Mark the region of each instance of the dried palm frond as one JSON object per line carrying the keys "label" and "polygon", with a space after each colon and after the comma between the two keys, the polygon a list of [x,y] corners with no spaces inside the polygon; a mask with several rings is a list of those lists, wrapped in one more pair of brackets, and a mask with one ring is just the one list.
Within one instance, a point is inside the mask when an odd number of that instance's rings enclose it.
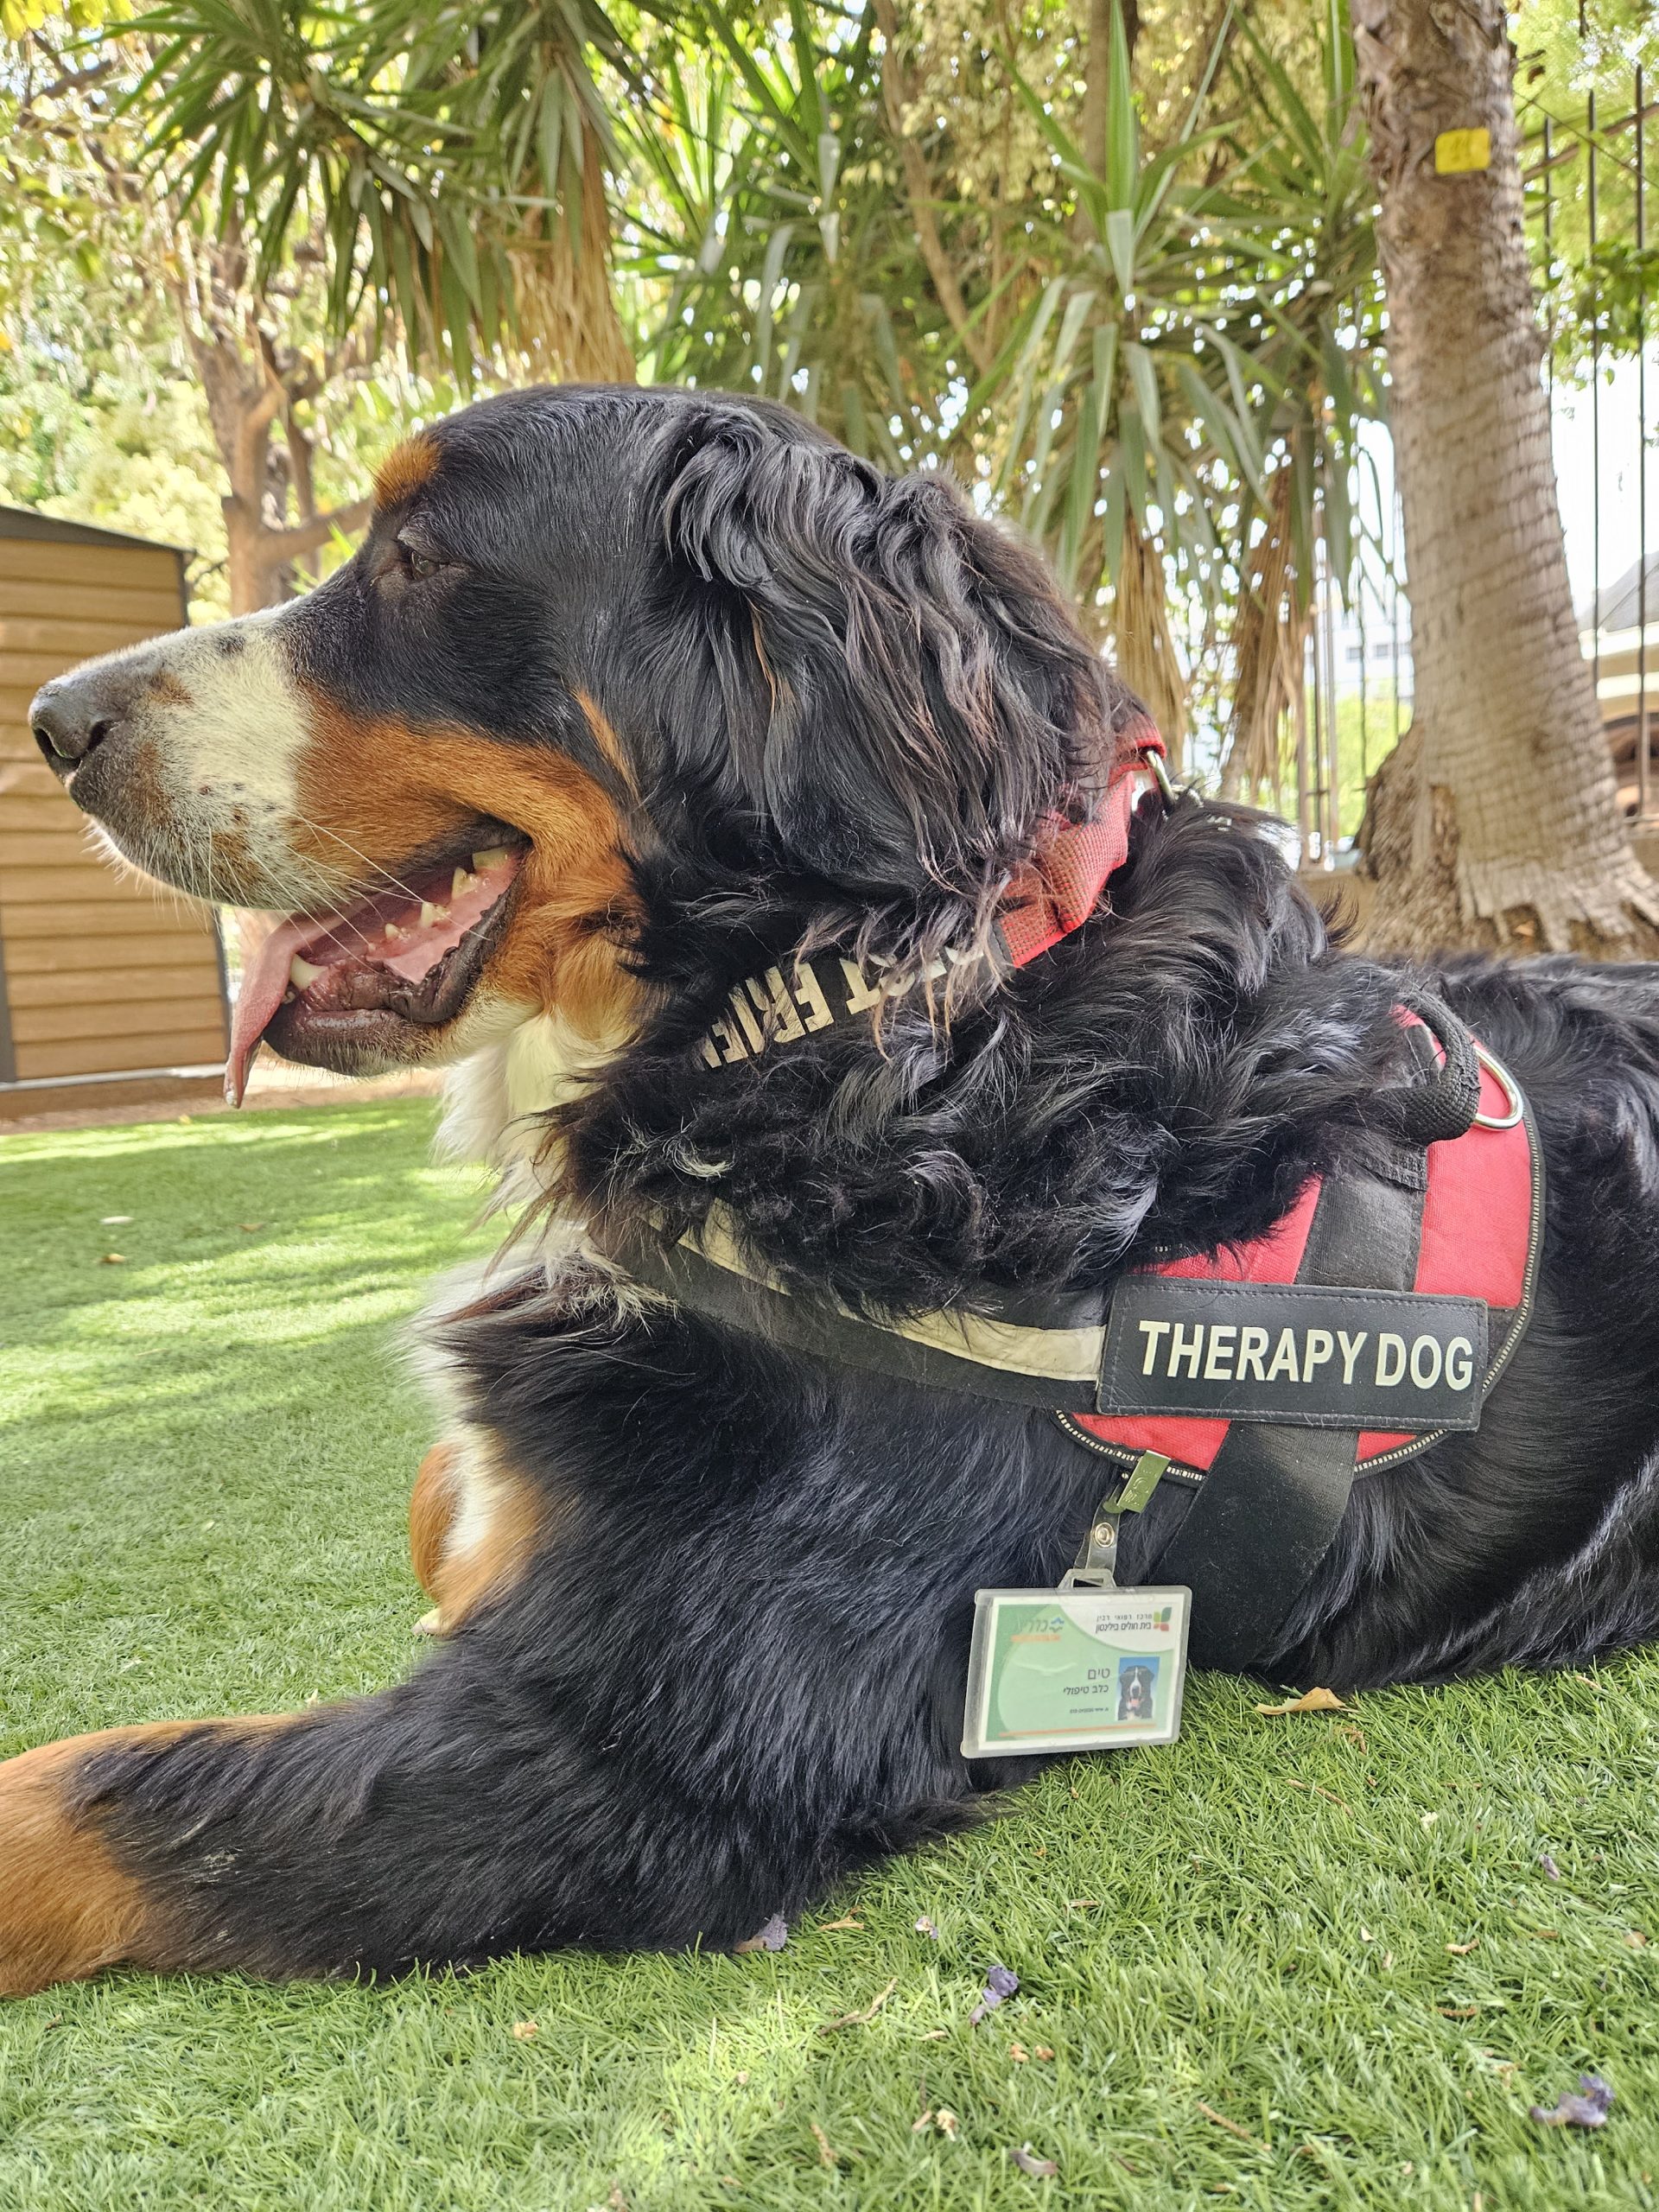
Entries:
{"label": "dried palm frond", "polygon": [[582,147],[580,207],[534,210],[507,246],[517,303],[517,338],[537,375],[552,379],[633,382],[636,363],[619,315],[613,288],[610,211],[602,149],[595,132],[586,130]]}
{"label": "dried palm frond", "polygon": [[1265,790],[1277,793],[1281,783],[1286,719],[1291,717],[1293,741],[1300,745],[1305,704],[1306,652],[1313,619],[1313,595],[1298,573],[1291,511],[1292,480],[1289,469],[1281,469],[1272,481],[1264,518],[1266,526],[1248,555],[1244,584],[1233,627],[1235,687],[1221,788],[1228,798],[1255,798]]}
{"label": "dried palm frond", "polygon": [[1171,625],[1164,553],[1156,539],[1142,534],[1130,513],[1125,512],[1111,620],[1116,671],[1148,711],[1165,740],[1173,769],[1180,766],[1187,729],[1188,684]]}

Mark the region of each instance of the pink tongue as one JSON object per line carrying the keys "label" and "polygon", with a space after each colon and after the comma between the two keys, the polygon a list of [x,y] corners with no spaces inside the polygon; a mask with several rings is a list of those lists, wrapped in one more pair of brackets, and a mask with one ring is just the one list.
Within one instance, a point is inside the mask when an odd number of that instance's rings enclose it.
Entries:
{"label": "pink tongue", "polygon": [[225,1074],[225,1094],[230,1104],[239,1107],[245,1095],[248,1075],[264,1029],[285,996],[294,954],[318,934],[316,920],[293,917],[278,924],[260,946],[251,963],[244,969],[233,1011],[229,1052]]}
{"label": "pink tongue", "polygon": [[416,983],[482,918],[512,884],[523,859],[520,849],[504,851],[483,869],[473,870],[461,890],[443,893],[440,873],[433,887],[438,896],[429,906],[415,892],[407,907],[375,900],[326,925],[314,917],[289,916],[272,929],[244,972],[233,1014],[225,1082],[228,1102],[239,1107],[264,1032],[288,994],[293,958],[297,952],[319,971],[345,962],[367,962]]}

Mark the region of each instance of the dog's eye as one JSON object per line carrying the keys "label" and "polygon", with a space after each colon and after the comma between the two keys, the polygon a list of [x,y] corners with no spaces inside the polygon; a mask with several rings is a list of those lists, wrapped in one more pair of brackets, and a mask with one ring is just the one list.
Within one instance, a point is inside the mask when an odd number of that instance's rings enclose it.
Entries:
{"label": "dog's eye", "polygon": [[438,574],[443,563],[423,552],[403,538],[399,538],[397,543],[404,573],[416,581],[427,580]]}

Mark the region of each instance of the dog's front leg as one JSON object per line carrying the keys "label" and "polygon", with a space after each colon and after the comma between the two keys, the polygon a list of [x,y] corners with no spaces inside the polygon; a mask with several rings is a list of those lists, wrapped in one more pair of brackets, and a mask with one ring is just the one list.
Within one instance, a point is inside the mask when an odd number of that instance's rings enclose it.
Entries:
{"label": "dog's front leg", "polygon": [[563,1760],[552,1723],[518,1733],[480,1681],[446,1682],[454,1647],[403,1687],[374,1698],[274,1719],[178,1724],[109,1731],[48,1745],[0,1764],[0,1994],[17,1995],[123,1963],[158,1970],[239,1968],[276,1978],[399,1970],[418,1961],[467,1961],[558,1934],[558,1848],[548,1847]]}
{"label": "dog's front leg", "polygon": [[[0,1764],[0,1996],[22,1995],[61,1980],[84,1979],[112,1964],[131,1962],[162,1967],[181,1962],[163,1901],[111,1846],[81,1803],[81,1777],[100,1757],[156,1750],[212,1723],[165,1723],[99,1732],[42,1746]],[[269,1724],[250,1720],[217,1725],[252,1732]]]}

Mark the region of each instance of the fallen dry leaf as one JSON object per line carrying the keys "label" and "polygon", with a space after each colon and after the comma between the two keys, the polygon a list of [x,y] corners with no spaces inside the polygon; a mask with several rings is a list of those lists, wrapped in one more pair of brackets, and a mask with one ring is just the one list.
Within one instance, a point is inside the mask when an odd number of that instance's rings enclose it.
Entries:
{"label": "fallen dry leaf", "polygon": [[112,1265],[127,1264],[125,1255],[111,1252],[101,1255],[99,1264]]}
{"label": "fallen dry leaf", "polygon": [[1607,2122],[1615,2092],[1602,2077],[1593,2074],[1580,2075],[1579,2092],[1561,2092],[1553,2110],[1534,2104],[1529,2109],[1533,2120],[1547,2126],[1575,2126],[1586,2128],[1599,2128]]}
{"label": "fallen dry leaf", "polygon": [[1363,1751],[1368,1750],[1367,1740],[1363,1732],[1357,1725],[1351,1723],[1340,1723],[1336,1726],[1336,1733],[1356,1743]]}
{"label": "fallen dry leaf", "polygon": [[1198,2103],[1198,2108],[1204,2116],[1239,2139],[1259,2147],[1263,2147],[1261,2140],[1241,2125],[1200,2100]]}
{"label": "fallen dry leaf", "polygon": [[1637,1928],[1625,1930],[1622,1940],[1626,1947],[1635,1949],[1639,1949],[1646,1947],[1649,1940],[1645,1933]]}
{"label": "fallen dry leaf", "polygon": [[1015,2063],[1024,2063],[1028,2062],[1029,2054],[1018,2041],[1010,2044],[1008,2052],[1010,2057]]}
{"label": "fallen dry leaf", "polygon": [[513,2022],[511,2031],[514,2037],[522,2040],[531,2040],[538,2033],[538,2024],[533,2018]]}
{"label": "fallen dry leaf", "polygon": [[239,1229],[245,1233],[255,1233],[264,1229],[266,1224],[263,1222],[245,1222],[238,1224]]}
{"label": "fallen dry leaf", "polygon": [[1553,1882],[1559,1882],[1561,1878],[1559,1866],[1552,1855],[1548,1851],[1540,1854],[1538,1862],[1547,1878]]}
{"label": "fallen dry leaf", "polygon": [[1258,1713],[1268,1717],[1323,1712],[1342,1712],[1349,1709],[1343,1700],[1327,1688],[1316,1687],[1298,1697],[1276,1705],[1257,1704],[1255,1709]]}
{"label": "fallen dry leaf", "polygon": [[1440,2014],[1449,2018],[1471,2018],[1478,2016],[1480,2010],[1479,2005],[1471,2005],[1455,2007],[1438,2006],[1434,2008]]}
{"label": "fallen dry leaf", "polygon": [[737,2071],[734,2077],[735,2083],[739,2086],[747,2086],[750,2079],[750,2075],[747,2069]]}
{"label": "fallen dry leaf", "polygon": [[896,1988],[896,1976],[892,1979],[867,2007],[858,2011],[850,2012],[820,2025],[817,2031],[823,2036],[851,2025],[867,2024],[883,2007]]}
{"label": "fallen dry leaf", "polygon": [[923,1914],[913,1923],[915,1931],[936,1942],[939,1941],[939,1932],[936,1924],[929,1916]]}
{"label": "fallen dry leaf", "polygon": [[811,2132],[817,2141],[820,2160],[824,2165],[833,2168],[838,2164],[838,2155],[831,2145],[823,2127],[815,2120],[810,2123]]}
{"label": "fallen dry leaf", "polygon": [[1478,1948],[1480,1938],[1477,1937],[1462,1943],[1446,1943],[1446,1949],[1449,1955],[1461,1956],[1469,1955]]}
{"label": "fallen dry leaf", "polygon": [[1427,1833],[1439,1820],[1440,1816],[1439,1811],[1427,1811],[1420,1815],[1420,1824]]}
{"label": "fallen dry leaf", "polygon": [[1055,2056],[1054,2048],[1039,2044],[1034,2050],[1034,2056],[1040,2062],[1052,2061]]}
{"label": "fallen dry leaf", "polygon": [[613,2185],[608,2194],[607,2202],[611,2212],[629,2212],[627,2202],[619,2185]]}
{"label": "fallen dry leaf", "polygon": [[1033,2153],[1031,2144],[1027,2142],[1018,2149],[1010,2150],[1008,2156],[1020,2171],[1033,2177],[1052,2178],[1058,2175],[1058,2166],[1053,2160],[1041,2158]]}
{"label": "fallen dry leaf", "polygon": [[861,1930],[866,1924],[849,1914],[837,1920],[820,1924],[818,1932],[830,1932],[838,1930],[855,1929]]}
{"label": "fallen dry leaf", "polygon": [[1068,1901],[1068,1910],[1078,1910],[1099,1909],[1102,1901],[1090,1898],[1075,1898]]}
{"label": "fallen dry leaf", "polygon": [[941,2107],[934,2115],[935,2125],[938,2131],[952,2140],[956,2139],[959,2126],[958,2117],[954,2112]]}

